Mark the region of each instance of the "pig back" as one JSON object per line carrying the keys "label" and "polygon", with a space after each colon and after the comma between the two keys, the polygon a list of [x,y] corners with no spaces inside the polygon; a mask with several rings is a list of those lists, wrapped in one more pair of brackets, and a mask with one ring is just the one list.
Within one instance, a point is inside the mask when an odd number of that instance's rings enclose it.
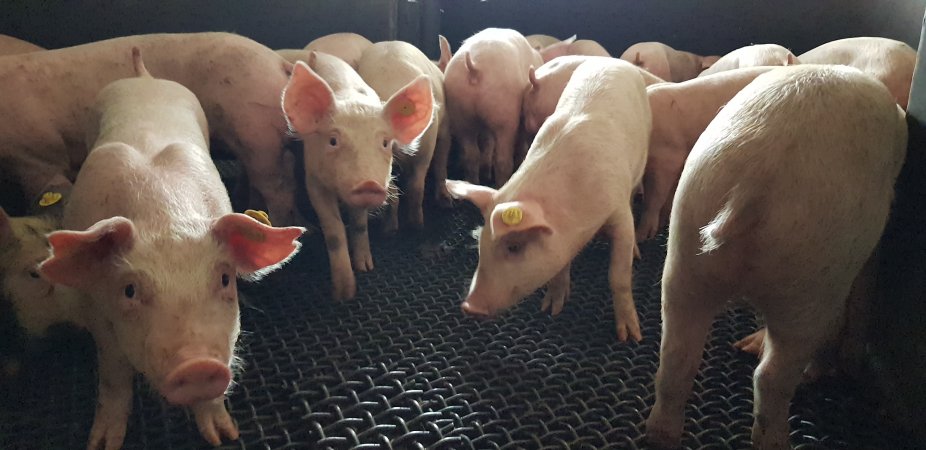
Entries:
{"label": "pig back", "polygon": [[441,72],[422,52],[412,45],[401,41],[388,41],[374,44],[364,52],[358,63],[357,71],[361,78],[385,101],[414,79],[422,74],[427,75],[430,79],[435,103],[443,105],[443,77]]}

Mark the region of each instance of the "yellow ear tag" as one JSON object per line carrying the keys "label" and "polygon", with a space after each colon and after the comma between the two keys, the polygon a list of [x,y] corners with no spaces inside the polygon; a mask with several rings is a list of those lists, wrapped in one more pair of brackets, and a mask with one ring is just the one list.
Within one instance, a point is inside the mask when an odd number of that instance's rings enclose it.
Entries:
{"label": "yellow ear tag", "polygon": [[502,212],[502,219],[503,223],[510,226],[517,225],[521,223],[523,218],[523,212],[521,208],[516,206],[513,206],[508,208]]}
{"label": "yellow ear tag", "polygon": [[268,226],[272,226],[267,213],[259,210],[255,210],[247,209],[244,214],[249,216],[261,223]]}
{"label": "yellow ear tag", "polygon": [[62,198],[62,194],[57,192],[45,192],[42,196],[38,203],[43,207],[47,207],[55,204],[59,202]]}
{"label": "yellow ear tag", "polygon": [[411,116],[415,111],[415,105],[411,101],[406,99],[399,107],[399,114],[406,117]]}

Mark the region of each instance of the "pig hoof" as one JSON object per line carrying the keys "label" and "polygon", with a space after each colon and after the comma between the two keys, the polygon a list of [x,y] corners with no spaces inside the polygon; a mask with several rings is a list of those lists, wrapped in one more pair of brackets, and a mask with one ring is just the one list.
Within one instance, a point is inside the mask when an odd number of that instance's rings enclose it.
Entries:
{"label": "pig hoof", "polygon": [[356,282],[352,272],[345,276],[339,276],[335,275],[333,281],[333,290],[332,295],[335,301],[345,301],[354,298],[356,294]]}
{"label": "pig hoof", "polygon": [[569,295],[569,289],[564,290],[549,288],[548,289],[542,301],[541,307],[541,311],[545,312],[550,311],[551,316],[556,316],[560,314]]}
{"label": "pig hoof", "polygon": [[95,450],[99,449],[110,450],[117,450],[121,448],[126,434],[127,418],[118,414],[114,415],[107,415],[98,411],[91,430],[88,446],[88,450]]}
{"label": "pig hoof", "polygon": [[762,357],[764,350],[764,345],[766,329],[762,328],[756,332],[732,344],[738,349],[747,353],[753,354],[760,358]]}
{"label": "pig hoof", "polygon": [[448,190],[445,188],[437,195],[436,200],[437,205],[442,208],[451,208],[453,205],[453,200]]}
{"label": "pig hoof", "polygon": [[634,259],[637,260],[642,260],[642,258],[641,253],[637,244],[638,243],[634,243],[633,254]]}
{"label": "pig hoof", "polygon": [[642,336],[638,317],[634,310],[633,314],[627,314],[621,316],[631,316],[626,318],[618,318],[617,325],[617,331],[618,337],[621,342],[626,342],[630,338],[635,342],[639,342],[642,340]]}
{"label": "pig hoof", "polygon": [[372,255],[367,253],[363,255],[357,255],[353,260],[353,269],[358,272],[368,272],[374,269]]}
{"label": "pig hoof", "polygon": [[681,436],[654,428],[647,424],[646,431],[646,441],[652,448],[661,449],[675,449],[680,447],[681,443]]}
{"label": "pig hoof", "polygon": [[238,439],[239,434],[238,430],[231,417],[225,408],[224,403],[220,398],[218,401],[211,401],[204,404],[194,406],[193,409],[197,426],[203,438],[213,446],[218,446],[222,444],[223,437],[233,440]]}

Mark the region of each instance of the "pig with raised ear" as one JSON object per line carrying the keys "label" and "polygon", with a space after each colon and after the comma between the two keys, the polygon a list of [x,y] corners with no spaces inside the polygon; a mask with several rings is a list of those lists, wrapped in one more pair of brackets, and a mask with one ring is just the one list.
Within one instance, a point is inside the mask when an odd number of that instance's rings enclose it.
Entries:
{"label": "pig with raised ear", "polygon": [[571,260],[602,229],[612,240],[609,274],[618,338],[623,341],[629,338],[639,341],[642,337],[632,294],[632,267],[634,248],[634,228],[630,199],[643,174],[650,131],[651,116],[640,71],[629,63],[611,58],[599,58],[584,63],[578,67],[567,85],[554,113],[542,126],[523,164],[500,190],[457,181],[448,181],[448,187],[453,195],[467,199],[481,209],[485,222],[479,240],[479,262],[462,310],[474,316],[492,317],[511,307],[545,283],[548,289],[541,308],[559,313],[569,293]]}
{"label": "pig with raised ear", "polygon": [[[524,132],[531,136],[535,135],[543,123],[553,112],[567,83],[578,66],[585,62],[595,60],[602,60],[606,57],[576,55],[560,56],[546,63],[535,69],[531,67],[529,73],[530,84],[524,94],[522,108],[523,124]],[[648,86],[657,83],[661,83],[665,81],[640,68],[641,75],[644,79],[644,84]]]}
{"label": "pig with raised ear", "polygon": [[438,67],[439,71],[443,73],[445,70],[447,65],[452,57],[452,53],[450,45],[447,39],[442,35],[438,36],[439,41],[439,45],[440,53],[438,61],[432,61],[433,64]]}
{"label": "pig with raised ear", "polygon": [[196,96],[178,83],[149,77],[137,49],[132,49],[136,77],[117,80],[100,91],[91,113],[94,125],[88,131],[92,148],[75,182],[62,221],[63,230],[48,234],[52,254],[38,267],[43,278],[81,293],[88,327],[98,347],[99,385],[97,408],[87,448],[117,449],[122,445],[131,408],[133,376],[137,370],[171,404],[190,407],[202,436],[213,445],[220,445],[222,437],[237,439],[238,431],[224,405],[224,393],[230,388],[239,321],[236,277],[256,279],[277,268],[298,251],[302,227],[273,228],[245,215],[232,213],[229,197],[209,154],[206,118]]}
{"label": "pig with raised ear", "polygon": [[645,174],[643,178],[644,196],[643,207],[636,230],[637,241],[650,240],[668,223],[674,192],[689,153],[702,133],[724,105],[735,95],[758,76],[775,68],[763,66],[736,69],[677,83],[669,83],[654,85],[647,88],[647,94],[653,116],[653,125]]}
{"label": "pig with raised ear", "polygon": [[890,91],[899,105],[906,111],[908,102],[914,67],[916,63],[916,51],[904,42],[880,37],[856,37],[829,42],[800,55],[800,62],[808,64],[836,64],[854,67],[872,76],[882,82]]}
{"label": "pig with raised ear", "polygon": [[533,34],[533,35],[524,36],[527,40],[531,47],[539,51],[544,48],[561,42],[572,43],[576,38],[576,34],[562,41],[559,39],[553,36],[541,34]]}
{"label": "pig with raised ear", "polygon": [[23,40],[10,36],[0,34],[0,56],[7,55],[14,55],[47,50],[44,48]]}
{"label": "pig with raised ear", "polygon": [[738,68],[765,66],[787,66],[800,64],[801,62],[790,50],[778,44],[756,44],[737,49],[721,57],[709,67],[702,71],[698,76],[705,76],[721,72]]}
{"label": "pig with raised ear", "polygon": [[[521,106],[524,91],[529,84],[528,74],[530,67],[540,67],[542,60],[539,54],[519,32],[510,29],[488,28],[468,38],[452,57],[446,67],[444,85],[448,112],[452,134],[458,141],[462,150],[461,159],[465,179],[472,183],[489,182],[489,177],[494,178],[494,185],[501,186],[506,182],[524,156],[525,145],[520,130]],[[482,168],[487,176],[480,179]]]}
{"label": "pig with raised ear", "polygon": [[671,214],[668,249],[662,284],[663,332],[655,388],[655,403],[646,423],[647,440],[658,448],[678,448],[684,428],[684,411],[714,317],[730,299],[743,299],[765,315],[768,327],[766,349],[754,375],[754,418],[751,444],[758,449],[788,449],[789,445],[789,404],[808,362],[837,335],[844,318],[851,285],[872,253],[885,226],[891,206],[895,182],[906,156],[907,130],[903,112],[883,84],[856,69],[843,66],[807,65],[775,69],[756,78],[725,106],[700,137],[685,164]]}
{"label": "pig with raised ear", "polygon": [[643,42],[632,45],[621,54],[620,58],[646,70],[656,76],[664,80],[674,82],[680,82],[695,78],[704,70],[709,67],[721,57],[717,56],[703,56],[688,52],[677,50],[663,43],[657,42]]}
{"label": "pig with raised ear", "polygon": [[413,45],[400,41],[387,41],[374,44],[363,53],[358,66],[358,74],[383,100],[387,100],[408,84],[423,75],[427,77],[431,87],[434,104],[432,111],[433,118],[420,139],[407,146],[393,145],[393,158],[399,173],[398,185],[402,194],[391,196],[390,206],[386,220],[386,232],[395,232],[398,228],[398,212],[400,204],[405,212],[403,226],[419,229],[424,227],[423,203],[426,177],[431,167],[435,178],[436,198],[450,200],[445,185],[450,144],[449,123],[444,109],[443,74]]}
{"label": "pig with raised ear", "polygon": [[[418,141],[433,119],[434,103],[430,77],[423,73],[402,86],[385,103],[344,60],[323,53],[311,52],[308,63],[298,62],[282,97],[283,108],[291,128],[303,139],[306,187],[310,201],[317,212],[328,250],[333,286],[333,297],[337,300],[351,299],[356,295],[356,282],[352,268],[362,272],[373,270],[373,263],[367,230],[368,210],[380,207],[385,203],[392,176],[393,145],[417,147]],[[351,256],[348,256],[346,232],[338,202],[346,203],[351,226],[350,230]]]}
{"label": "pig with raised ear", "polygon": [[304,50],[311,52],[316,51],[332,55],[344,61],[354,69],[357,69],[361,56],[373,43],[368,39],[363,36],[356,33],[343,32],[341,33],[334,33],[320,37],[312,41],[305,46]]}
{"label": "pig with raised ear", "polygon": [[558,57],[569,55],[579,55],[590,56],[611,57],[610,53],[596,41],[583,39],[584,40],[574,40],[569,42],[565,41],[552,44],[539,50],[544,62],[548,62]]}

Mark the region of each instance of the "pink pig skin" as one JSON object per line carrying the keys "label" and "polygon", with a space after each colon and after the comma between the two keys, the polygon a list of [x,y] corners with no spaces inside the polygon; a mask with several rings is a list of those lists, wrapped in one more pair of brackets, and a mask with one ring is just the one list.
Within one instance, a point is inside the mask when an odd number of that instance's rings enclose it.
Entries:
{"label": "pink pig skin", "polygon": [[650,239],[668,222],[674,191],[689,153],[704,130],[726,103],[744,87],[758,76],[774,68],[765,66],[736,69],[679,83],[668,83],[647,87],[647,93],[653,115],[653,126],[645,174],[643,178],[644,196],[644,205],[636,231],[638,241]]}
{"label": "pink pig skin", "polygon": [[571,42],[575,40],[575,35],[567,39],[562,41],[555,37],[549,35],[539,34],[534,34],[525,36],[526,40],[527,40],[531,47],[539,51],[544,48],[557,43],[566,41]]}
{"label": "pink pig skin", "polygon": [[355,33],[334,33],[316,39],[307,44],[304,50],[321,52],[338,57],[350,65],[353,69],[357,70],[361,55],[373,44],[369,39]]}
{"label": "pink pig skin", "polygon": [[[529,78],[531,83],[524,95],[522,109],[524,131],[531,136],[536,134],[543,123],[553,112],[566,85],[576,68],[583,62],[606,58],[595,56],[569,55],[558,57],[544,64],[529,74]],[[647,71],[640,69],[646,86],[665,82]]]}
{"label": "pink pig skin", "polygon": [[500,186],[506,182],[513,172],[515,165],[523,159],[525,146],[518,142],[522,98],[524,91],[529,84],[528,73],[531,66],[538,67],[543,63],[539,54],[519,32],[509,29],[488,28],[474,35],[465,41],[447,64],[444,85],[451,132],[461,145],[465,179],[473,183],[480,183],[480,165],[485,166],[493,174],[495,185]]}
{"label": "pink pig skin", "polygon": [[820,64],[839,64],[854,67],[874,77],[886,85],[902,108],[906,110],[908,102],[914,67],[916,63],[916,51],[905,43],[895,40],[877,37],[859,37],[833,41],[813,49],[799,56],[801,63]]}
{"label": "pink pig skin", "polygon": [[398,229],[398,208],[401,201],[406,212],[404,226],[420,229],[424,227],[423,203],[426,177],[430,168],[435,179],[436,199],[449,202],[450,198],[445,186],[450,145],[449,123],[444,105],[443,74],[422,52],[412,45],[401,41],[387,41],[374,44],[365,51],[358,64],[358,73],[384,102],[406,85],[422,75],[426,75],[430,83],[435,105],[433,109],[434,118],[416,145],[406,147],[394,146],[393,157],[403,183],[401,199],[397,194],[392,196],[385,230],[392,233]]}
{"label": "pink pig skin", "polygon": [[660,42],[642,42],[630,46],[619,58],[632,63],[660,78],[667,81],[680,82],[695,78],[699,73],[713,64],[720,57],[716,56],[703,56],[684,51],[680,51]]}
{"label": "pink pig skin", "polygon": [[684,411],[713,319],[731,299],[743,299],[765,315],[768,325],[768,346],[754,374],[754,418],[751,444],[758,449],[788,449],[789,445],[789,404],[804,369],[815,354],[837,335],[845,314],[850,287],[874,249],[887,221],[896,179],[906,154],[907,128],[903,113],[888,90],[879,82],[851,67],[807,65],[777,68],[756,78],[725,106],[700,137],[686,163],[672,210],[667,256],[662,285],[663,330],[655,388],[655,403],[645,425],[648,442],[656,448],[677,448],[685,426]]}
{"label": "pink pig skin", "polygon": [[796,57],[786,48],[776,44],[757,44],[740,48],[729,53],[723,56],[699,74],[699,76],[705,76],[733,69],[740,68],[763,66],[786,66],[799,64],[802,62]]}
{"label": "pink pig skin", "polygon": [[279,101],[291,65],[271,50],[249,39],[229,33],[196,33],[192,34],[158,34],[123,37],[67,48],[0,58],[0,94],[5,99],[0,106],[0,168],[22,185],[27,198],[34,198],[42,186],[58,173],[73,180],[87,154],[84,130],[90,120],[89,111],[98,92],[109,82],[133,75],[132,63],[125,57],[134,46],[142,50],[152,75],[181,83],[198,96],[209,120],[213,137],[225,142],[243,164],[252,187],[262,196],[273,222],[283,226],[294,221],[294,185],[292,173],[292,156],[284,152],[284,142],[289,138]]}
{"label": "pink pig skin", "polygon": [[[306,63],[298,62],[283,95],[282,105],[291,127],[303,139],[306,186],[309,198],[318,215],[328,250],[334,300],[347,300],[356,296],[356,282],[352,268],[362,272],[374,269],[367,230],[368,210],[382,206],[386,201],[391,175],[393,143],[404,146],[417,142],[432,120],[434,107],[430,79],[423,73],[393,94],[385,104],[349,65],[340,59],[320,52],[311,52]],[[351,228],[351,256],[348,255],[346,232],[339,208],[339,201],[347,204]]]}
{"label": "pink pig skin", "polygon": [[121,79],[103,88],[89,113],[88,141],[94,144],[71,192],[62,223],[64,229],[47,236],[53,252],[38,268],[47,280],[78,292],[99,352],[99,383],[98,404],[88,448],[121,448],[132,403],[132,377],[137,370],[171,403],[191,407],[202,436],[213,445],[220,445],[222,436],[236,440],[238,432],[224,405],[224,392],[229,388],[234,347],[239,331],[236,276],[257,278],[278,267],[298,251],[301,228],[272,228],[231,210],[230,201],[208,151],[208,134],[205,115],[194,93],[176,82],[149,77],[136,47],[134,55],[137,77]]}
{"label": "pink pig skin", "polygon": [[611,57],[610,53],[602,46],[598,42],[591,40],[577,40],[570,42],[560,42],[552,44],[540,50],[540,52],[544,62],[548,62],[558,57],[569,55],[579,55],[590,56]]}
{"label": "pink pig skin", "polygon": [[[542,126],[523,164],[500,190],[496,190],[459,181],[447,181],[451,193],[469,200],[481,209],[485,222],[480,235],[478,266],[462,309],[468,314],[491,317],[509,308],[546,283],[547,291],[542,307],[558,314],[568,296],[571,260],[602,228],[612,240],[609,276],[619,340],[642,338],[631,290],[631,275],[634,252],[634,229],[630,199],[643,174],[650,132],[651,117],[640,70],[628,63],[614,58],[597,58],[579,65],[568,83],[554,113]],[[505,217],[519,211],[514,221]]]}
{"label": "pink pig skin", "polygon": [[40,51],[44,51],[46,49],[39,46],[23,40],[6,35],[0,35],[0,56],[22,54]]}

